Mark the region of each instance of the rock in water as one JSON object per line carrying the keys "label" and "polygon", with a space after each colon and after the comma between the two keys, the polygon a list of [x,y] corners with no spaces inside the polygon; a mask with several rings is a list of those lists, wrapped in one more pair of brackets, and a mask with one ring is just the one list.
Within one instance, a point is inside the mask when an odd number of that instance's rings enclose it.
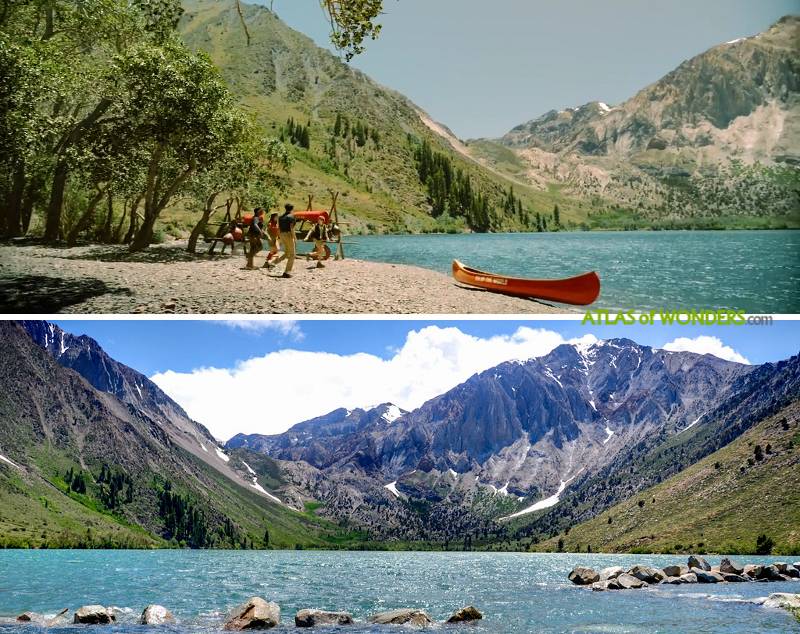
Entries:
{"label": "rock in water", "polygon": [[741,575],[744,571],[744,568],[740,566],[728,558],[723,558],[720,564],[719,569],[721,573],[725,573],[737,575]]}
{"label": "rock in water", "polygon": [[623,573],[623,574],[608,582],[608,589],[635,589],[644,587],[648,585],[647,583],[627,573]]}
{"label": "rock in water", "polygon": [[144,610],[140,618],[140,624],[145,625],[160,625],[168,623],[175,623],[175,619],[173,614],[163,606],[159,605],[148,605]]}
{"label": "rock in water", "polygon": [[568,574],[568,579],[576,585],[588,585],[596,582],[600,580],[599,574],[591,568],[580,567],[576,567]]}
{"label": "rock in water", "polygon": [[224,626],[224,630],[235,631],[261,629],[268,629],[277,626],[280,622],[280,608],[275,602],[266,602],[263,598],[257,597],[251,597],[248,601],[234,609],[229,619]]}
{"label": "rock in water", "polygon": [[378,613],[370,617],[369,621],[374,624],[384,625],[395,624],[407,624],[420,627],[428,625],[433,622],[425,611],[414,609],[399,609]]}
{"label": "rock in water", "polygon": [[116,617],[110,609],[99,605],[89,605],[80,607],[74,614],[73,623],[78,624],[110,624],[116,622]]}
{"label": "rock in water", "polygon": [[628,571],[628,574],[635,577],[640,580],[650,584],[660,583],[667,575],[659,569],[640,565],[636,565]]}
{"label": "rock in water", "polygon": [[773,565],[769,565],[767,566],[763,566],[760,571],[756,575],[756,579],[764,579],[772,581],[779,581],[784,580],[780,573],[777,567]]}
{"label": "rock in water", "polygon": [[711,567],[706,560],[702,557],[692,555],[688,559],[688,564],[689,568],[697,568],[703,571],[710,571]]}
{"label": "rock in water", "polygon": [[750,582],[751,580],[750,578],[745,576],[732,573],[724,573],[723,571],[722,576],[725,582]]}
{"label": "rock in water", "polygon": [[602,569],[599,573],[599,581],[601,582],[610,580],[615,578],[626,571],[622,567],[616,566],[614,567],[609,567]]}
{"label": "rock in water", "polygon": [[303,609],[298,611],[295,617],[295,623],[296,627],[313,627],[321,625],[331,625],[340,626],[353,624],[353,620],[351,614],[344,612],[326,611],[315,609]]}
{"label": "rock in water", "polygon": [[698,583],[698,579],[696,574],[691,572],[684,574],[679,577],[682,581],[682,583]]}
{"label": "rock in water", "polygon": [[25,612],[16,617],[16,621],[22,623],[28,623],[41,620],[43,617],[37,613],[31,612]]}
{"label": "rock in water", "polygon": [[669,577],[679,577],[690,572],[689,567],[682,565],[671,565],[663,568],[664,574]]}
{"label": "rock in water", "polygon": [[52,618],[45,623],[46,627],[58,627],[66,625],[67,614],[70,610],[68,608],[64,608]]}
{"label": "rock in water", "polygon": [[791,610],[800,610],[800,594],[782,593],[771,593],[762,605],[767,607],[788,609]]}
{"label": "rock in water", "polygon": [[710,571],[706,571],[696,568],[694,568],[690,571],[695,574],[699,583],[717,583],[725,580],[720,573]]}
{"label": "rock in water", "polygon": [[454,623],[469,622],[482,619],[482,615],[474,606],[466,606],[455,612],[446,622],[449,623]]}
{"label": "rock in water", "polygon": [[784,574],[792,578],[800,578],[800,569],[793,565],[788,565]]}
{"label": "rock in water", "polygon": [[752,578],[758,578],[764,566],[748,564],[744,566],[744,575],[748,576]]}

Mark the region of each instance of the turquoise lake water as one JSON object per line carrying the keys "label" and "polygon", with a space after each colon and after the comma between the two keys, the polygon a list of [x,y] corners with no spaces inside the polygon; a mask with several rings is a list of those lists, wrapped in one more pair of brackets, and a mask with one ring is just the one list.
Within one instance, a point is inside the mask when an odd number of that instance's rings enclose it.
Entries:
{"label": "turquoise lake water", "polygon": [[[445,620],[455,609],[472,603],[484,613],[484,620],[474,626],[436,627],[446,632],[707,632],[748,633],[800,631],[800,624],[784,611],[760,606],[754,600],[774,592],[799,592],[800,582],[660,586],[642,590],[595,592],[569,584],[566,577],[574,565],[629,567],[636,563],[660,566],[687,560],[678,556],[481,553],[386,553],[287,551],[228,552],[222,551],[0,551],[0,620],[28,610],[52,614],[67,606],[73,610],[84,604],[115,605],[124,611],[114,627],[92,627],[91,632],[145,632],[134,624],[146,604],[159,602],[174,612],[179,624],[157,630],[165,632],[219,632],[229,609],[254,594],[279,603],[282,613],[281,630],[294,629],[293,618],[296,610],[309,607],[348,610],[360,623],[345,631],[400,632],[407,628],[367,626],[363,621],[373,612],[401,607],[423,608],[436,620]],[[736,557],[739,564],[775,562],[775,557]],[[34,632],[37,628],[0,624],[1,632]],[[719,558],[708,557],[710,564],[718,563]]]}
{"label": "turquoise lake water", "polygon": [[421,266],[449,274],[454,257],[472,267],[513,276],[536,278],[562,278],[596,269],[601,279],[601,295],[594,307],[620,310],[639,309],[734,309],[754,313],[800,313],[800,231],[778,231],[565,232],[561,233],[426,235],[404,236],[355,236],[347,240],[356,244],[346,247],[346,255],[362,259]]}

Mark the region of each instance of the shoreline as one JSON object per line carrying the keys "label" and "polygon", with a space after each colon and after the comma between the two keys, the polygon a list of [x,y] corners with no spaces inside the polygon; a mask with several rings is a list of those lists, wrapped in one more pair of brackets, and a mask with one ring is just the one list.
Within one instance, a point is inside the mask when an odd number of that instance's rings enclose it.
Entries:
{"label": "shoreline", "polygon": [[[577,311],[574,307],[566,307],[459,286],[447,275],[422,267],[349,259],[340,261],[328,260],[324,269],[316,269],[313,263],[297,258],[291,279],[281,279],[282,264],[274,271],[245,269],[243,250],[237,248],[236,255],[189,254],[185,250],[185,241],[175,241],[132,254],[122,245],[86,245],[69,247],[5,243],[0,244],[0,310],[5,313],[196,314],[332,314],[355,313],[384,314],[560,314]],[[266,251],[256,256],[256,266],[261,267]]]}

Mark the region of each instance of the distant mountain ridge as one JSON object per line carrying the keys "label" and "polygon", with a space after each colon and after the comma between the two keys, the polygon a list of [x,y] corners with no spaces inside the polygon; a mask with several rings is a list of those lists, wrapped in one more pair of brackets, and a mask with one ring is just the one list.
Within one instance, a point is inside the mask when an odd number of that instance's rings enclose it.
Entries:
{"label": "distant mountain ridge", "polygon": [[[763,33],[721,44],[689,60],[621,104],[612,106],[596,101],[561,111],[552,110],[511,130],[497,142],[514,153],[503,161],[516,163],[517,175],[542,188],[555,179],[573,194],[585,197],[600,196],[612,201],[611,208],[589,220],[599,227],[622,212],[632,227],[669,220],[687,225],[719,222],[720,217],[744,215],[754,217],[777,216],[796,218],[800,215],[800,68],[797,43],[800,39],[800,16],[786,16]],[[499,160],[489,141],[470,144],[474,154],[490,165]]]}

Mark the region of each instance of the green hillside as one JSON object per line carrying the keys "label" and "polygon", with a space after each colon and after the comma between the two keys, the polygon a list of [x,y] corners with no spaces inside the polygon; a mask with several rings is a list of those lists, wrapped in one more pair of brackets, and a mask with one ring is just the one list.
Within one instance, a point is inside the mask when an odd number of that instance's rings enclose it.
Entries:
{"label": "green hillside", "polygon": [[[251,38],[249,46],[233,3],[204,0],[187,0],[180,28],[183,39],[191,48],[209,53],[230,88],[268,134],[284,139],[291,148],[294,160],[285,197],[304,209],[309,194],[314,195],[315,206],[328,207],[331,190],[340,192],[339,209],[349,233],[459,231],[472,227],[479,230],[508,231],[536,229],[536,213],[547,216],[552,228],[552,210],[558,204],[562,226],[580,223],[587,217],[590,205],[565,198],[558,189],[541,191],[480,165],[422,122],[421,113],[407,98],[378,84],[289,27],[264,6],[245,5],[245,18]],[[424,141],[469,179],[472,190],[487,199],[489,225],[481,229],[463,211],[455,210],[436,215],[427,184],[421,181],[414,155],[415,149]],[[178,203],[162,217],[162,228],[175,235],[190,228],[198,215],[194,203]],[[288,121],[307,130],[308,147],[291,132]],[[511,189],[516,203],[513,213],[506,204]]]}
{"label": "green hillside", "polygon": [[614,506],[593,519],[536,546],[540,550],[557,550],[559,540],[563,540],[563,549],[570,552],[585,551],[589,546],[593,552],[645,552],[666,553],[685,552],[754,553],[758,536],[764,534],[774,541],[776,554],[800,554],[800,402],[795,402],[775,415],[764,420],[728,445],[666,480]]}

